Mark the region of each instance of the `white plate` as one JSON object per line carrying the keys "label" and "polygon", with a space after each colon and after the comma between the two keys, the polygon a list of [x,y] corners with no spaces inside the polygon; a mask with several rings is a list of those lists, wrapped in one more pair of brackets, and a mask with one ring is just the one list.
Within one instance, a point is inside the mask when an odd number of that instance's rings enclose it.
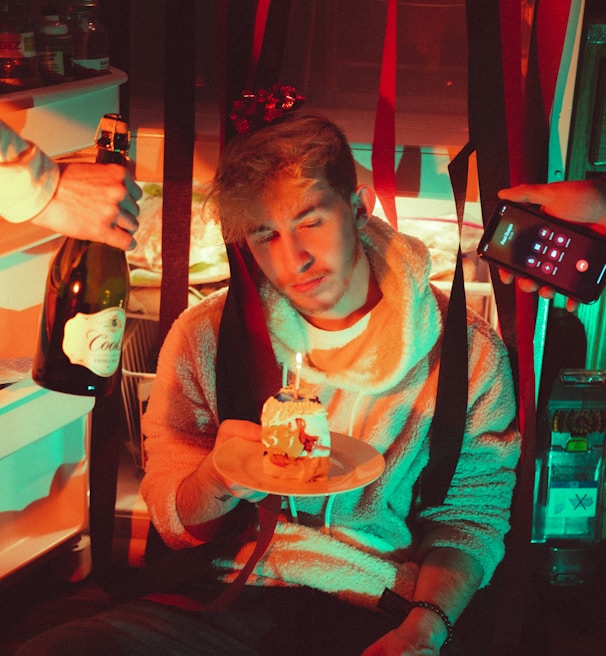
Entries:
{"label": "white plate", "polygon": [[219,446],[214,454],[214,461],[217,468],[222,474],[232,481],[247,488],[271,494],[302,496],[322,496],[346,492],[367,486],[381,475],[385,466],[384,458],[374,447],[357,439],[342,434],[331,432],[331,445],[330,468],[327,480],[307,482],[297,481],[289,481],[273,478],[264,473],[262,466],[263,450],[261,444],[235,437]]}

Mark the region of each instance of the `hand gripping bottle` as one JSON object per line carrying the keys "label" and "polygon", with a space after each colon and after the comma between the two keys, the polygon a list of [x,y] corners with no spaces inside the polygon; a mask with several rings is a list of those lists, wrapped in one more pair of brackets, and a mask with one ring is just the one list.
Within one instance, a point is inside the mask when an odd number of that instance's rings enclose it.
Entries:
{"label": "hand gripping bottle", "polygon": [[[104,396],[111,394],[119,380],[122,342],[124,333],[129,287],[129,273],[125,253],[121,250],[104,244],[67,237],[50,264],[32,375],[35,381],[42,386],[53,390],[77,395]],[[130,138],[128,125],[118,114],[105,114],[101,120],[95,140],[98,151],[96,161],[102,163],[118,163],[126,165]]]}

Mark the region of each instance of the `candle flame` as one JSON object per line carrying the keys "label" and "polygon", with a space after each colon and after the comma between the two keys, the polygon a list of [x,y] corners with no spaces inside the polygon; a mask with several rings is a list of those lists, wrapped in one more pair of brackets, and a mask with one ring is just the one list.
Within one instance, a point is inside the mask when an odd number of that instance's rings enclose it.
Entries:
{"label": "candle flame", "polygon": [[297,398],[299,397],[300,380],[300,376],[302,363],[302,356],[300,352],[296,352],[296,375],[295,382],[294,397]]}

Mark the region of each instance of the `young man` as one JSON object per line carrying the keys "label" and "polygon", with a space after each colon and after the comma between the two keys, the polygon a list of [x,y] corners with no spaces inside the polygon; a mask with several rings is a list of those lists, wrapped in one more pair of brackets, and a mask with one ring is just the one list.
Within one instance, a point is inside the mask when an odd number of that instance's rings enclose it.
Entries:
{"label": "young man", "polygon": [[[237,449],[240,438],[260,442],[258,411],[268,392],[278,392],[280,366],[294,367],[296,352],[304,354],[300,378],[326,405],[331,430],[354,437],[375,447],[385,457],[385,472],[372,485],[334,496],[329,530],[325,528],[327,500],[321,496],[294,496],[298,521],[282,512],[271,541],[232,608],[226,612],[191,612],[198,602],[209,603],[223,585],[196,581],[195,571],[181,601],[169,596],[134,602],[72,632],[82,649],[111,648],[111,653],[130,653],[143,644],[145,653],[403,655],[460,653],[453,642],[442,649],[455,622],[479,586],[486,586],[503,554],[519,447],[512,382],[505,348],[490,326],[469,310],[469,402],[462,451],[445,501],[437,507],[417,508],[416,485],[429,456],[446,298],[429,284],[430,259],[425,246],[371,215],[375,195],[368,186],[357,187],[353,157],[342,132],[324,118],[294,115],[233,139],[225,151],[210,194],[228,241],[240,243],[242,266],[233,268],[229,294],[222,290],[186,312],[174,324],[163,345],[151,398],[144,421],[148,467],[141,486],[153,523],[167,545],[179,551],[212,540],[242,509],[265,498],[265,493],[226,479],[214,464],[217,447]],[[215,559],[215,575],[222,584],[231,582],[254,548],[255,536],[244,535]],[[377,608],[385,587],[416,603],[405,617]],[[65,632],[44,645],[21,654],[58,653],[69,637]],[[240,340],[225,340],[241,318],[248,317]],[[267,338],[269,346],[265,359],[250,353]],[[225,369],[225,361],[243,364],[240,369]],[[242,383],[239,394],[228,384]]]}

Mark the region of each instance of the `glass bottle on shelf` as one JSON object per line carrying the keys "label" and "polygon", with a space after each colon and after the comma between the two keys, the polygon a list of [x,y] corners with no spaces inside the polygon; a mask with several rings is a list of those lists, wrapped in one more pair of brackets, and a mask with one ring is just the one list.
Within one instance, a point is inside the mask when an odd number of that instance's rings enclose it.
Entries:
{"label": "glass bottle on shelf", "polygon": [[38,26],[36,37],[40,73],[45,84],[55,84],[70,81],[72,77],[72,60],[73,50],[72,37],[69,33],[67,24],[61,21],[58,15],[48,14],[42,17]]}
{"label": "glass bottle on shelf", "polygon": [[67,24],[73,43],[72,70],[75,79],[84,79],[109,73],[109,39],[108,34],[98,15],[98,0],[76,0],[72,2],[64,2],[60,0],[54,6],[61,20]]}

